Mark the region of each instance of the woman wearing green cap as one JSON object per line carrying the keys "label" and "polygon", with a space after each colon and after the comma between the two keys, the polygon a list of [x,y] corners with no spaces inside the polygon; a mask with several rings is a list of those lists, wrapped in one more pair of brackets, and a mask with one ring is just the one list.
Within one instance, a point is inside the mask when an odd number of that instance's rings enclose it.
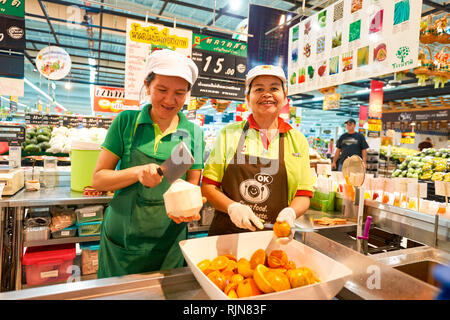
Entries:
{"label": "woman wearing green cap", "polygon": [[[293,229],[295,219],[304,213],[308,208],[313,189],[309,160],[309,145],[302,133],[294,129],[279,116],[281,108],[287,104],[286,80],[284,72],[280,67],[266,65],[255,67],[248,72],[246,80],[248,107],[252,112],[246,121],[239,122],[228,125],[220,133],[203,170],[202,193],[215,208],[215,214],[208,235],[214,235],[252,231],[263,228],[261,221],[272,223],[279,221],[287,221]],[[293,233],[287,240],[292,239]]]}
{"label": "woman wearing green cap", "polygon": [[184,261],[178,242],[187,238],[187,221],[200,219],[199,215],[189,218],[176,218],[166,213],[163,196],[169,187],[168,181],[156,172],[161,163],[169,157],[174,147],[181,141],[185,142],[195,159],[195,163],[182,178],[198,186],[203,166],[203,156],[204,150],[203,133],[200,127],[187,120],[186,116],[180,111],[190,90],[198,75],[198,69],[192,60],[177,52],[165,49],[153,52],[146,60],[143,82],[147,93],[151,99],[151,103],[146,105],[139,111],[123,111],[116,118],[109,129],[93,175],[93,187],[98,190],[111,190],[116,192],[106,211],[101,232],[98,276],[99,278],[183,267]]}

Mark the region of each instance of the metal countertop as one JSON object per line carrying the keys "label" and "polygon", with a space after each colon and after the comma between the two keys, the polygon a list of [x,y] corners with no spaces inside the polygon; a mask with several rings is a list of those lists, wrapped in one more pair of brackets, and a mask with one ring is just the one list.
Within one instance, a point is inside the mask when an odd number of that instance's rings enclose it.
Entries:
{"label": "metal countertop", "polygon": [[[181,268],[171,270],[142,274],[129,275],[125,276],[52,285],[9,292],[0,293],[0,299],[10,300],[23,299],[49,299],[53,300],[72,299],[128,299],[132,300],[143,299],[159,300],[163,299],[174,300],[182,299],[193,300],[209,298],[194,277],[189,268]],[[316,233],[306,233],[305,244],[343,264],[352,270],[353,274],[344,287],[337,295],[337,299],[398,300],[433,299],[437,296],[439,289],[431,285],[419,280],[376,260],[373,256],[366,256]],[[373,280],[375,275],[379,275],[379,286]]]}
{"label": "metal countertop", "polygon": [[9,206],[10,207],[39,206],[59,205],[76,204],[101,204],[108,203],[112,198],[112,196],[100,196],[90,197],[84,196],[82,192],[76,192],[71,190],[70,187],[57,187],[53,189],[42,188],[38,191],[27,191],[23,189],[11,197],[3,197],[0,201],[0,206],[3,207]]}

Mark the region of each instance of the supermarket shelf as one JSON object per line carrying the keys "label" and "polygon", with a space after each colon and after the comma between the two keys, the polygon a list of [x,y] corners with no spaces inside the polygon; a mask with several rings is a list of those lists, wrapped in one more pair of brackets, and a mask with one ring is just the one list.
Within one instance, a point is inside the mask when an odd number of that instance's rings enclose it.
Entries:
{"label": "supermarket shelf", "polygon": [[24,242],[24,247],[45,246],[50,245],[54,245],[70,243],[78,243],[94,241],[98,241],[100,240],[100,236],[89,236],[87,237],[71,237],[55,239],[42,240],[34,241],[30,241]]}

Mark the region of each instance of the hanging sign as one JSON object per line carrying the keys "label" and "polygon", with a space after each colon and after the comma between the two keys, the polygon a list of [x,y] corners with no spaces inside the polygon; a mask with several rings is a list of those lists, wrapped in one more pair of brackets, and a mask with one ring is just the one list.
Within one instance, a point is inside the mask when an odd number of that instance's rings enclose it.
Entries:
{"label": "hanging sign", "polygon": [[245,80],[246,68],[247,45],[246,43],[209,36],[204,35],[194,34],[192,48],[192,58],[199,69],[199,75],[216,78],[237,79]]}
{"label": "hanging sign", "polygon": [[415,132],[402,132],[401,140],[401,144],[414,144],[415,142]]}
{"label": "hanging sign", "polygon": [[140,105],[138,100],[131,100],[125,99],[125,92],[124,88],[111,87],[101,86],[94,86],[94,93],[93,108],[95,112],[99,112],[118,113],[124,110],[140,110]]}
{"label": "hanging sign", "polygon": [[10,16],[14,16],[24,18],[25,8],[25,0],[0,0],[0,14],[2,14]]}
{"label": "hanging sign", "polygon": [[143,68],[147,56],[155,50],[162,49],[170,49],[182,53],[191,58],[192,38],[192,31],[179,28],[171,28],[164,26],[147,23],[137,20],[127,19],[126,36],[126,49],[125,72],[125,97],[130,100],[140,100],[140,93],[143,86],[144,71]]}
{"label": "hanging sign", "polygon": [[216,79],[212,79],[198,78],[192,89],[192,95],[199,97],[205,97],[221,99],[230,100],[245,100],[245,87],[243,82],[232,81],[228,81]]}
{"label": "hanging sign", "polygon": [[382,118],[382,109],[384,92],[383,91],[384,84],[382,81],[372,80],[371,81],[371,90],[369,98],[369,107],[368,114],[369,118],[373,118],[380,119]]}
{"label": "hanging sign", "polygon": [[336,94],[329,94],[325,95],[323,102],[323,110],[327,110],[338,109],[340,105],[340,94],[338,93],[334,93]]}
{"label": "hanging sign", "polygon": [[241,42],[233,40],[224,39],[210,36],[197,34],[193,34],[193,42],[192,49],[199,50],[204,50],[219,53],[229,54],[246,58],[247,56],[247,45],[245,42]]}
{"label": "hanging sign", "polygon": [[25,20],[23,19],[12,17],[1,17],[0,22],[0,48],[15,50],[25,50]]}
{"label": "hanging sign", "polygon": [[68,53],[62,48],[55,46],[49,46],[42,49],[38,54],[36,58],[36,67],[41,74],[45,77],[51,80],[59,80],[64,78],[70,72],[71,68],[71,59]]}
{"label": "hanging sign", "polygon": [[[422,7],[422,0],[379,0],[375,1],[359,0],[343,0],[338,1],[304,20],[289,29],[289,42],[288,75],[289,82],[288,93],[293,94],[298,94],[326,87],[411,69],[418,65],[419,42],[419,36]],[[309,76],[299,77],[303,74]]]}

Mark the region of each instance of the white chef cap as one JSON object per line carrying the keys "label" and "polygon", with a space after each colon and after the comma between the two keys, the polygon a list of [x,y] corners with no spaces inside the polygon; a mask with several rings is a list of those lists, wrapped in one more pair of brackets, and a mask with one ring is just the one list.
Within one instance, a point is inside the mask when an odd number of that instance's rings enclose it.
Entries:
{"label": "white chef cap", "polygon": [[253,68],[247,73],[246,78],[246,84],[247,90],[253,79],[257,77],[258,76],[265,75],[269,75],[277,77],[282,81],[283,86],[287,85],[286,84],[286,79],[285,74],[282,68],[278,66],[268,65],[260,65]]}
{"label": "white chef cap", "polygon": [[172,50],[167,49],[157,50],[147,56],[146,61],[144,72],[145,80],[151,72],[161,75],[181,77],[187,81],[192,85],[194,84],[198,76],[198,69],[196,65],[191,59],[180,53]]}

